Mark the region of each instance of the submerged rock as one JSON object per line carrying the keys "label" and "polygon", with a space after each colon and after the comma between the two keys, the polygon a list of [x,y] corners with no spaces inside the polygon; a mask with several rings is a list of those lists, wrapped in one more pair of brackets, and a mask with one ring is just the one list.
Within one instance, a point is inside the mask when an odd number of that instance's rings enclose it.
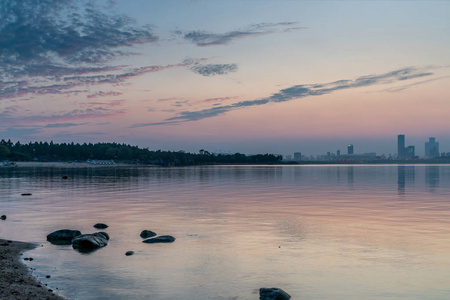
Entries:
{"label": "submerged rock", "polygon": [[165,236],[154,237],[156,238],[151,238],[144,240],[143,239],[143,243],[171,243],[175,241],[175,238],[171,236],[167,235],[163,235]]}
{"label": "submerged rock", "polygon": [[153,237],[157,235],[155,232],[148,230],[144,230],[140,233],[140,237],[143,238],[148,238]]}
{"label": "submerged rock", "polygon": [[128,251],[124,254],[127,256],[130,256],[134,254],[134,251]]}
{"label": "submerged rock", "polygon": [[281,289],[277,288],[260,288],[260,300],[287,300],[291,298],[291,296],[287,293]]}
{"label": "submerged rock", "polygon": [[108,228],[108,225],[107,225],[103,223],[98,223],[93,226],[93,227],[97,229],[104,229]]}
{"label": "submerged rock", "polygon": [[53,244],[60,245],[70,245],[73,238],[74,238],[81,235],[81,232],[77,230],[62,229],[64,230],[60,230],[50,233],[47,237],[47,241],[48,241]]}
{"label": "submerged rock", "polygon": [[96,232],[98,233],[89,234],[85,234],[75,237],[72,241],[72,247],[80,252],[88,253],[105,246],[108,244],[109,236],[106,234],[102,232]]}

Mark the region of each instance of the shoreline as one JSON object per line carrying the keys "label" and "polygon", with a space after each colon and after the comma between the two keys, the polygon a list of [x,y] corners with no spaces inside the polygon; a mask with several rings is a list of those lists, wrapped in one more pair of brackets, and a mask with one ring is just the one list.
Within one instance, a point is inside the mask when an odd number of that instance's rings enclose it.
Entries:
{"label": "shoreline", "polygon": [[0,239],[0,259],[1,263],[0,274],[0,299],[9,300],[35,299],[36,300],[67,300],[65,298],[46,286],[34,276],[28,266],[24,264],[21,258],[23,253],[29,250],[36,249],[38,245],[30,243]]}

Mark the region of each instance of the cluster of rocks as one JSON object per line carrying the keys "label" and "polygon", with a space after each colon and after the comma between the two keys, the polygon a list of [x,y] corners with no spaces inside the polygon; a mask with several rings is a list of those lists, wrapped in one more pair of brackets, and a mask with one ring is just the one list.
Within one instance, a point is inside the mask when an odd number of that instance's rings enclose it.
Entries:
{"label": "cluster of rocks", "polygon": [[91,252],[99,248],[103,247],[107,245],[109,240],[109,235],[105,232],[98,232],[90,234],[83,234],[77,230],[63,229],[50,233],[47,237],[47,241],[53,244],[60,245],[72,245],[72,247],[80,252]]}
{"label": "cluster of rocks", "polygon": [[[79,230],[63,229],[62,230],[58,230],[47,235],[47,241],[56,245],[71,245],[76,250],[83,253],[87,253],[92,252],[107,245],[110,238],[108,233],[102,231],[90,234],[82,234]],[[143,243],[171,243],[176,240],[173,236],[166,235],[158,236],[155,232],[148,230],[143,230],[140,235],[143,239]],[[93,227],[97,229],[104,229],[108,228],[108,225],[101,223],[96,223]],[[124,254],[129,256],[134,254],[134,251],[129,251]]]}

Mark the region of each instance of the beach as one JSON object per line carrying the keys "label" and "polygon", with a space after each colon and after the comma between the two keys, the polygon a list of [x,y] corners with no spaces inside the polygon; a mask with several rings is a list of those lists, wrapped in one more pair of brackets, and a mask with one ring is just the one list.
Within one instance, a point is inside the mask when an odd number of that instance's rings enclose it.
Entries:
{"label": "beach", "polygon": [[26,251],[38,247],[39,245],[29,243],[0,239],[0,259],[1,263],[0,276],[0,299],[6,300],[11,299],[21,300],[24,299],[47,300],[63,300],[65,298],[57,294],[50,288],[49,288],[37,280],[37,278],[33,276],[30,269],[22,261],[24,257],[22,254]]}

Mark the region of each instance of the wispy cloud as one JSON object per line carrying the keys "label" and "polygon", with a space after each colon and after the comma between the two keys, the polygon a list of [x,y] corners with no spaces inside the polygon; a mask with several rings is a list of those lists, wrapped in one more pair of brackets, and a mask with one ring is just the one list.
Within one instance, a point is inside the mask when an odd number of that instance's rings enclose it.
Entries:
{"label": "wispy cloud", "polygon": [[[64,76],[60,78],[41,78],[38,82],[28,80],[8,81],[0,81],[0,99],[9,99],[23,97],[27,95],[34,95],[34,96],[51,94],[56,95],[77,95],[80,93],[86,93],[90,90],[78,88],[86,88],[90,86],[105,85],[122,85],[129,79],[149,73],[159,72],[170,68],[181,67],[186,67],[187,63],[181,63],[161,66],[157,65],[146,66],[138,68],[124,68],[120,69],[116,66],[115,70],[119,70],[114,73],[104,73],[93,75],[86,75]],[[87,97],[90,98],[105,96],[117,96],[122,92],[112,91],[107,93],[101,92],[88,95]]]}
{"label": "wispy cloud", "polygon": [[282,22],[280,23],[265,23],[255,24],[243,29],[221,33],[215,33],[204,31],[180,31],[182,30],[175,31],[175,34],[181,36],[186,40],[200,47],[209,46],[226,45],[238,39],[253,37],[281,32],[297,30],[306,28],[304,27],[299,27],[297,22]]}
{"label": "wispy cloud", "polygon": [[33,125],[45,123],[47,124],[57,122],[66,123],[69,121],[71,121],[102,118],[117,116],[125,114],[126,110],[122,109],[113,109],[106,107],[97,107],[93,107],[85,109],[77,109],[69,111],[54,113],[45,114],[45,113],[34,115],[24,115],[19,118],[9,116],[0,118],[0,125],[9,126],[21,124],[22,125],[26,124]]}
{"label": "wispy cloud", "polygon": [[87,95],[88,100],[89,99],[101,97],[112,97],[121,95],[124,93],[112,91],[106,92],[100,91],[89,95]]}
{"label": "wispy cloud", "polygon": [[217,106],[207,109],[195,111],[185,111],[180,113],[176,116],[167,119],[161,122],[136,124],[131,127],[138,127],[160,125],[172,125],[176,123],[195,121],[218,116],[225,114],[231,111],[249,107],[265,105],[271,103],[287,102],[292,100],[321,95],[330,94],[337,91],[369,86],[399,82],[433,75],[433,73],[424,71],[412,67],[397,70],[379,75],[368,75],[359,77],[353,80],[341,80],[328,83],[316,84],[310,84],[296,85],[279,91],[265,98],[243,101],[223,106]]}
{"label": "wispy cloud", "polygon": [[230,72],[236,72],[238,68],[236,64],[204,64],[206,65],[199,64],[195,64],[189,68],[192,71],[203,76],[207,76],[222,75],[228,74]]}
{"label": "wispy cloud", "polygon": [[80,126],[88,124],[88,123],[84,122],[86,123],[77,123],[79,124],[73,123],[58,123],[48,124],[43,127],[46,128],[64,128]]}
{"label": "wispy cloud", "polygon": [[87,102],[81,103],[81,106],[84,106],[102,108],[121,107],[125,101],[126,100],[112,100],[114,101],[102,102]]}
{"label": "wispy cloud", "polygon": [[220,103],[237,99],[239,97],[235,96],[231,96],[233,97],[222,97],[210,98],[197,101],[196,103]]}

